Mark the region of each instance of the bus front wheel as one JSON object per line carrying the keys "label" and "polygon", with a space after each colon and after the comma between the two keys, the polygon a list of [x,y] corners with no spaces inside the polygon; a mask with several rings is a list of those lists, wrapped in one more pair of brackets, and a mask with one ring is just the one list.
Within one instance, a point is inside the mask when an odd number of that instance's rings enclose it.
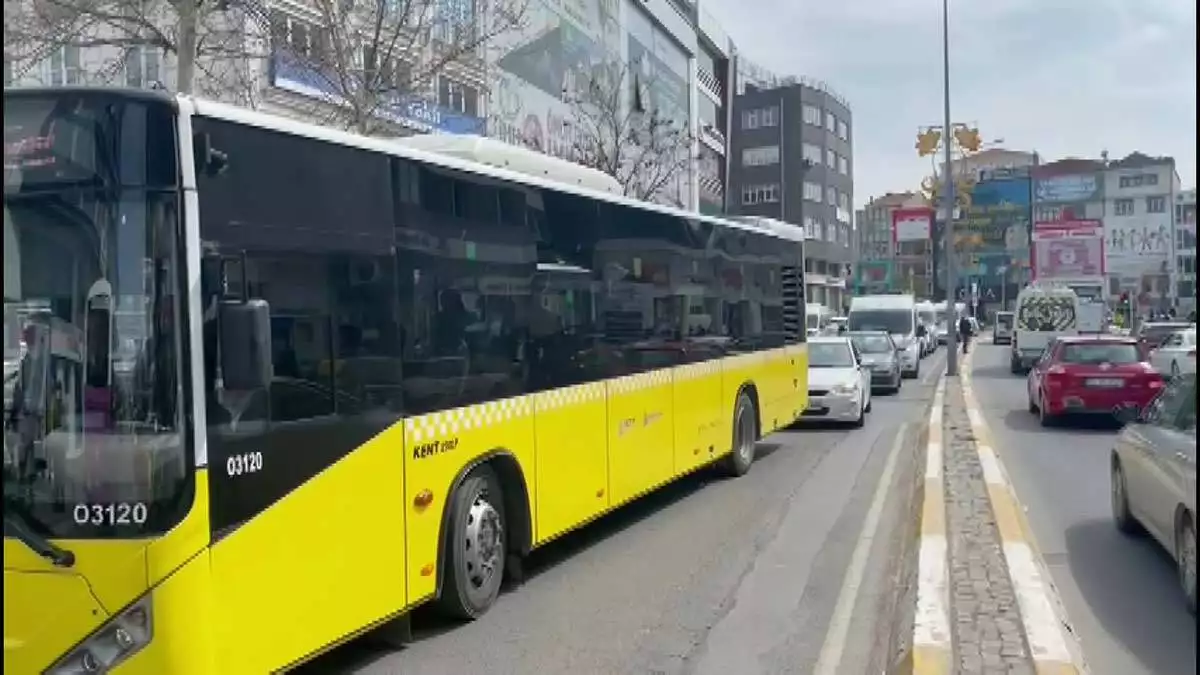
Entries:
{"label": "bus front wheel", "polygon": [[748,393],[743,391],[738,394],[734,410],[732,434],[732,449],[730,455],[726,458],[725,467],[726,472],[733,476],[741,476],[748,472],[754,459],[758,434],[757,414],[752,400]]}
{"label": "bus front wheel", "polygon": [[442,612],[453,618],[472,620],[482,615],[492,606],[499,594],[506,561],[507,536],[503,497],[499,480],[491,467],[480,466],[469,474],[455,492],[449,505],[452,510],[444,553],[445,578],[439,602]]}

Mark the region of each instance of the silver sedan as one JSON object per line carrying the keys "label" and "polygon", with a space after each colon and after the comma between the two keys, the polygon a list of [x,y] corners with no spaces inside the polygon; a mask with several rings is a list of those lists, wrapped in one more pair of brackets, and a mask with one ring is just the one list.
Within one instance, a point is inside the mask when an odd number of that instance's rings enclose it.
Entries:
{"label": "silver sedan", "polygon": [[1128,534],[1147,532],[1172,554],[1177,564],[1179,582],[1189,611],[1195,613],[1197,601],[1196,494],[1196,374],[1189,373],[1173,379],[1139,416],[1133,411],[1122,411],[1122,416],[1128,424],[1117,437],[1111,458],[1111,498],[1114,521],[1119,530]]}

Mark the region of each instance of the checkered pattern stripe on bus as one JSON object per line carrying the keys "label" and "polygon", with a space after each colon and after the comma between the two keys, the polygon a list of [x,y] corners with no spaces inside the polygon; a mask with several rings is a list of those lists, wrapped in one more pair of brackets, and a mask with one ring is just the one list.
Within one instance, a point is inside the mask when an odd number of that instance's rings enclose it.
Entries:
{"label": "checkered pattern stripe on bus", "polygon": [[603,400],[605,396],[605,385],[601,382],[595,382],[559,388],[541,392],[535,395],[535,407],[538,412],[559,409],[573,405]]}
{"label": "checkered pattern stripe on bus", "polygon": [[504,399],[437,412],[410,418],[405,421],[405,435],[410,442],[420,442],[444,437],[475,429],[487,427],[530,415],[533,408],[530,395]]}

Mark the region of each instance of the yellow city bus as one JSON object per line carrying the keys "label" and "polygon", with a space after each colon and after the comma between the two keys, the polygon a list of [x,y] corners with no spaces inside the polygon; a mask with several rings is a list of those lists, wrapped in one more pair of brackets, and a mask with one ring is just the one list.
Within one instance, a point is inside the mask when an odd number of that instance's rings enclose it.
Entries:
{"label": "yellow city bus", "polygon": [[4,505],[4,673],[259,674],[286,670],[373,628],[404,621],[411,609],[429,601],[462,620],[481,616],[527,552],[689,472],[717,463],[736,476],[750,469],[756,439],[794,421],[807,405],[803,240],[792,228],[730,221],[637,202],[605,191],[209,102],[122,89],[52,88],[5,91],[5,333],[20,334],[21,307],[34,306],[83,332],[80,386],[27,387],[20,362],[37,356],[32,344],[6,354]]}

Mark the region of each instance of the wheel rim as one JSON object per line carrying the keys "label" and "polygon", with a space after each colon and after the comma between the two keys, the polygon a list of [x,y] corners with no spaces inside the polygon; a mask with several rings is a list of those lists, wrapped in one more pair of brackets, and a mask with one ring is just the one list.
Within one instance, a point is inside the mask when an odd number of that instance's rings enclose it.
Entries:
{"label": "wheel rim", "polygon": [[1181,581],[1184,591],[1190,596],[1195,593],[1196,585],[1196,543],[1194,529],[1189,525],[1184,525],[1182,529],[1180,540],[1178,556]]}
{"label": "wheel rim", "polygon": [[1125,507],[1124,482],[1123,473],[1119,467],[1114,467],[1113,471],[1111,495],[1112,509],[1114,516],[1118,519],[1124,519],[1125,515]]}
{"label": "wheel rim", "polygon": [[474,591],[485,588],[493,578],[499,568],[503,553],[503,525],[498,511],[487,499],[486,493],[480,493],[472,504],[467,515],[467,521],[462,542],[463,561],[465,577]]}
{"label": "wheel rim", "polygon": [[747,405],[742,405],[739,409],[737,424],[737,439],[738,443],[737,450],[738,455],[741,460],[748,463],[751,459],[755,441],[752,422],[750,418],[750,407]]}

